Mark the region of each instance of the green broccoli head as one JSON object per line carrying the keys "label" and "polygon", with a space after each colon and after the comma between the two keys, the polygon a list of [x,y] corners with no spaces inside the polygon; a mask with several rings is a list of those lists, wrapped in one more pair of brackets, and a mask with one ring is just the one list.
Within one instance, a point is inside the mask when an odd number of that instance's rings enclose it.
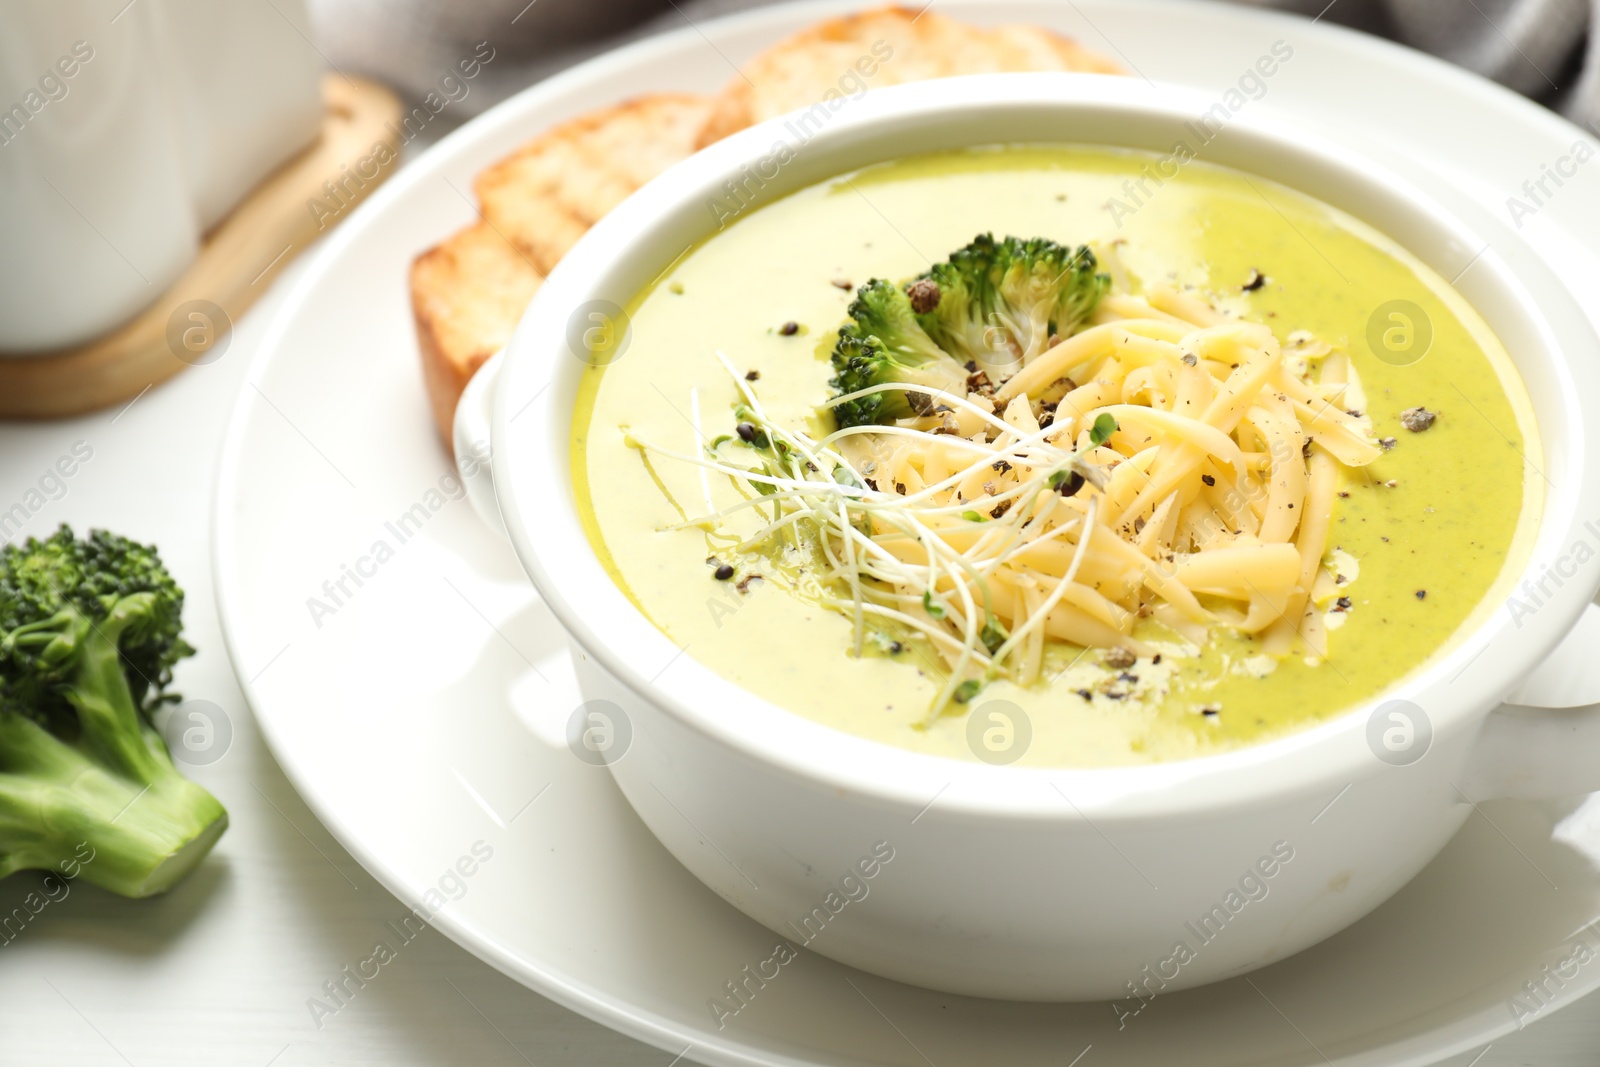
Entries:
{"label": "green broccoli head", "polygon": [[[963,395],[967,371],[934,343],[918,323],[906,294],[892,284],[876,279],[862,286],[849,310],[853,320],[841,329],[833,354],[835,396],[843,396],[875,385],[914,384]],[[832,406],[839,427],[883,423],[930,412],[935,403],[928,393],[915,390],[883,390]]]}
{"label": "green broccoli head", "polygon": [[1110,288],[1111,275],[1098,271],[1099,264],[1093,252],[1086,246],[1081,246],[1070,256],[1062,275],[1050,329],[1052,335],[1065,337],[1077,332],[1095,311],[1100,302]]}
{"label": "green broccoli head", "polygon": [[1044,350],[1052,336],[1069,334],[1092,313],[1109,284],[1109,277],[1095,272],[1098,265],[1093,253],[1084,245],[1075,251],[1047,239],[1020,240],[1009,237],[1002,246],[995,312],[1010,331],[1013,345],[1021,349],[1024,364]]}
{"label": "green broccoli head", "polygon": [[846,328],[859,337],[875,337],[889,355],[900,361],[913,365],[936,364],[951,358],[926,332],[919,322],[907,293],[899,287],[880,279],[873,279],[860,287],[847,312],[852,322]]}
{"label": "green broccoli head", "polygon": [[82,865],[84,878],[130,896],[144,896],[167,889],[197,864],[227,825],[226,812],[208,792],[180,777],[149,715],[166,699],[175,662],[193,652],[182,636],[183,593],[152,548],[100,530],[81,541],[65,525],[54,535],[0,548],[0,875],[23,869],[53,867],[88,850],[96,859]]}
{"label": "green broccoli head", "polygon": [[70,710],[70,689],[63,684],[77,660],[84,631],[93,626],[114,635],[126,664],[131,697],[141,709],[160,702],[176,662],[194,651],[181,637],[184,595],[152,548],[99,529],[81,541],[64,525],[51,537],[0,551],[0,649],[21,671],[5,670],[0,677],[15,678],[17,687],[0,691],[0,700],[13,701],[20,712],[48,720]]}
{"label": "green broccoli head", "polygon": [[995,382],[1010,376],[1045,349],[1053,336],[1070,334],[1087,319],[1110,284],[1108,276],[1097,273],[1097,259],[1085,245],[1075,250],[1046,238],[994,240],[991,235],[982,235],[921,277],[939,286],[937,304],[917,318],[932,338],[960,361],[975,360]]}
{"label": "green broccoli head", "polygon": [[[1047,348],[1053,337],[1069,335],[1085,323],[1110,285],[1108,276],[1097,272],[1097,259],[1085,245],[1075,250],[1046,238],[997,240],[985,233],[901,288],[877,279],[860,288],[833,356],[838,395],[883,382],[914,381],[961,394],[966,368],[982,370],[995,385],[1010,377]],[[885,422],[926,412],[926,405],[913,394],[886,392],[835,407],[840,426]]]}
{"label": "green broccoli head", "polygon": [[994,314],[997,296],[993,282],[996,271],[997,246],[992,236],[985,234],[978,237],[969,245],[951,254],[948,260],[934,265],[916,280],[933,282],[937,294],[930,309],[918,313],[918,321],[941,348],[963,363],[974,361],[987,371],[998,362]]}

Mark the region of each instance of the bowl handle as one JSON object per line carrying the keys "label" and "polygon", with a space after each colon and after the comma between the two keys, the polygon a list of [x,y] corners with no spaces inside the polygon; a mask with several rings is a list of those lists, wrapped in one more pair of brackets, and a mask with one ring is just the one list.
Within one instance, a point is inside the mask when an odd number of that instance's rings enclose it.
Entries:
{"label": "bowl handle", "polygon": [[504,352],[496,352],[476,372],[467,384],[457,404],[452,425],[452,441],[457,468],[474,509],[485,523],[503,536],[507,534],[495,491],[492,465],[491,424],[495,388]]}
{"label": "bowl handle", "polygon": [[1461,789],[1472,800],[1500,798],[1549,799],[1600,790],[1600,672],[1595,669],[1595,656],[1600,647],[1600,607],[1591,604],[1561,643],[1507,699],[1506,704],[1488,716],[1477,739]]}

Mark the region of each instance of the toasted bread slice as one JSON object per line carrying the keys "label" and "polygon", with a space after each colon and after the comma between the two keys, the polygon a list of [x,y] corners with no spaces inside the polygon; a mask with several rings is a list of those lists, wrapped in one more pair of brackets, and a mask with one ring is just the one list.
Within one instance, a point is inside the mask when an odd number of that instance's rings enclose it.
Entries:
{"label": "toasted bread slice", "polygon": [[741,129],[782,114],[858,94],[866,89],[962,74],[1029,71],[1069,71],[1125,74],[1121,65],[1051,31],[1023,24],[980,29],[923,9],[920,13],[893,6],[829,20],[812,26],[754,58],[715,99],[712,110],[695,143],[701,148]]}
{"label": "toasted bread slice", "polygon": [[412,264],[410,282],[412,303],[428,396],[437,427],[448,448],[456,403],[471,376],[487,359],[507,343],[521,315],[542,281],[542,276],[519,250],[487,223],[480,222],[462,230],[420,256]]}
{"label": "toasted bread slice", "polygon": [[485,219],[416,259],[411,272],[412,299],[431,404],[441,434],[448,444],[455,405],[471,374],[507,340],[542,279],[588,228],[639,187],[703,145],[751,124],[822,100],[830,89],[846,96],[870,87],[966,73],[1030,70],[1121,71],[1120,66],[1058,35],[1029,26],[977,29],[936,14],[891,7],[820,23],[759,56],[715,99],[685,94],[650,94],[585,115],[553,128],[478,176],[475,187]]}
{"label": "toasted bread slice", "polygon": [[486,218],[530,257],[541,272],[549,272],[576,240],[591,226],[635,190],[694,151],[695,139],[710,113],[707,98],[684,94],[658,94],[640,97],[559,125],[478,176],[474,186]]}
{"label": "toasted bread slice", "polygon": [[707,98],[680,94],[663,94],[638,98],[556,126],[480,175],[475,183],[485,220],[460,232],[416,259],[411,270],[411,294],[427,388],[436,424],[448,445],[455,406],[468,380],[478,367],[505,343],[544,276],[591,225],[638,187],[692,152],[694,139],[710,111]]}

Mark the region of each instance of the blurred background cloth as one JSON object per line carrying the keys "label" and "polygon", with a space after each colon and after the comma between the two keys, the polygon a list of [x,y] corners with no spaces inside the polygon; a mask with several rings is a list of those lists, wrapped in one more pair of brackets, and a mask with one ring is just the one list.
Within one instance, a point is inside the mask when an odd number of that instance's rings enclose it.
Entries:
{"label": "blurred background cloth", "polygon": [[[428,139],[543,77],[617,44],[765,4],[761,0],[470,0],[307,0],[321,51],[341,71],[371,75],[395,87],[416,104],[483,41],[494,49],[494,59],[472,83],[468,94],[448,108],[449,121],[430,127]],[[1316,0],[1238,0],[1252,6],[1273,7],[1381,35],[1456,63],[1557,109],[1582,125],[1600,125],[1600,50],[1590,46],[1591,26],[1600,26],[1600,0]],[[1085,37],[1083,45],[1109,52],[1104,42]]]}

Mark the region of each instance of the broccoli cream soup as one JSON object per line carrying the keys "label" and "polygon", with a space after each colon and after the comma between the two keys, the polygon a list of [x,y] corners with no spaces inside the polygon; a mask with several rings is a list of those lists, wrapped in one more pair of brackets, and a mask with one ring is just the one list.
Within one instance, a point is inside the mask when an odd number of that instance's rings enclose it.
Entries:
{"label": "broccoli cream soup", "polygon": [[1047,766],[1108,766],[1198,757],[1285,734],[1369,699],[1449,645],[1482,612],[1529,540],[1538,506],[1537,442],[1525,393],[1497,339],[1446,282],[1367,226],[1278,185],[1192,160],[1158,184],[1142,154],[1054,146],[996,148],[912,158],[843,177],[733,216],[633,302],[629,345],[610,364],[584,372],[571,449],[579,502],[593,545],[623,590],[686,653],[758,695],[833,728],[925,753]]}

